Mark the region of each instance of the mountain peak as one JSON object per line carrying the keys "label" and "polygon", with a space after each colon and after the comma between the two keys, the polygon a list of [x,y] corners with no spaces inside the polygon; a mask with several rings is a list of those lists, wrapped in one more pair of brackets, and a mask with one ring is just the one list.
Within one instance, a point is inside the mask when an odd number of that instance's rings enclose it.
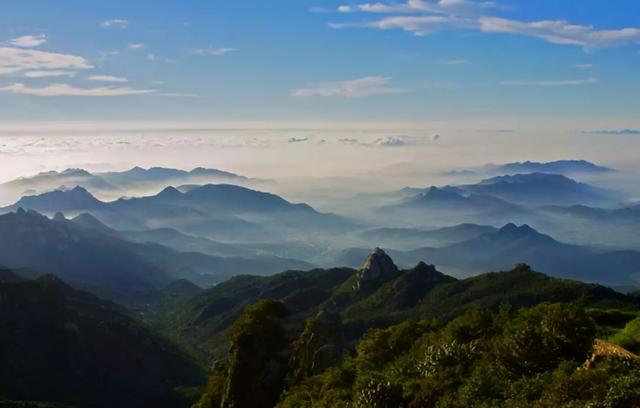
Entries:
{"label": "mountain peak", "polygon": [[383,283],[397,276],[399,272],[397,267],[391,258],[387,255],[385,251],[378,247],[376,247],[370,254],[360,270],[358,271],[356,284],[354,289],[359,291],[368,289],[372,286],[376,286],[380,283]]}
{"label": "mountain peak", "polygon": [[165,188],[158,194],[158,196],[167,197],[173,197],[182,196],[182,194],[179,190],[172,186],[169,186]]}

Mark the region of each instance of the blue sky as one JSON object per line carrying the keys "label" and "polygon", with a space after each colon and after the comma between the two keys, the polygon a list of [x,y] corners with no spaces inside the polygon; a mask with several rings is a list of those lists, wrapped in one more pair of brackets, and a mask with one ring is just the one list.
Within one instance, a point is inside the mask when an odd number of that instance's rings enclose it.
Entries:
{"label": "blue sky", "polygon": [[254,1],[159,1],[17,0],[3,2],[0,24],[0,120],[5,121],[57,121],[160,120],[177,122],[198,121],[284,121],[339,122],[449,120],[529,117],[547,119],[601,118],[609,123],[617,118],[635,118],[640,109],[640,4],[635,0],[589,0],[576,1],[556,0],[518,1],[424,0],[367,2],[290,0]]}

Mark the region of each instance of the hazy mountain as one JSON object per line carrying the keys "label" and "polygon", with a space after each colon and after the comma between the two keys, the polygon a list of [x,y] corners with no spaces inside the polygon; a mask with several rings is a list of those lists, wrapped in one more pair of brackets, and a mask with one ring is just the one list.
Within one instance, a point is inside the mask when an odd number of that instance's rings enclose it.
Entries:
{"label": "hazy mountain", "polygon": [[100,195],[102,194],[111,197],[119,195],[129,195],[131,190],[142,192],[156,191],[169,185],[220,183],[234,183],[243,184],[261,182],[262,180],[251,179],[233,173],[220,170],[199,167],[189,171],[169,168],[155,167],[146,169],[135,167],[129,170],[118,172],[91,173],[82,169],[68,169],[60,172],[54,171],[45,172],[29,177],[22,177],[15,180],[0,184],[0,197],[18,197],[26,195],[35,195],[50,191],[63,189],[67,187],[80,186]]}
{"label": "hazy mountain", "polygon": [[211,169],[199,167],[189,171],[170,168],[154,167],[147,169],[139,167],[120,172],[114,172],[96,173],[101,177],[107,181],[122,188],[130,188],[136,186],[148,184],[179,184],[203,182],[245,182],[249,180],[245,177],[233,173],[215,169]]}
{"label": "hazy mountain", "polygon": [[524,210],[517,205],[510,203],[500,198],[482,193],[463,195],[461,190],[454,187],[446,187],[442,188],[434,187],[430,187],[421,193],[406,200],[402,203],[396,206],[386,207],[393,209],[426,209],[468,213],[475,213],[498,214],[502,215],[520,213]]}
{"label": "hazy mountain", "polygon": [[34,210],[40,212],[70,212],[92,210],[96,210],[104,208],[105,204],[96,198],[83,187],[76,186],[75,188],[68,190],[57,190],[37,195],[27,196],[23,197],[13,205],[0,210],[4,212],[13,211],[19,208]]}
{"label": "hazy mountain", "polygon": [[102,407],[134,407],[145,406],[174,407],[184,404],[173,388],[180,386],[191,386],[203,384],[203,372],[192,360],[174,346],[143,325],[131,319],[118,307],[86,293],[73,289],[55,277],[44,276],[36,280],[14,278],[8,279],[0,279],[0,296],[2,303],[0,310],[0,326],[2,330],[0,380],[0,395],[17,400],[36,400],[63,403],[71,406]]}
{"label": "hazy mountain", "polygon": [[13,205],[2,209],[6,212],[19,208],[32,209],[49,213],[60,212],[89,212],[103,223],[117,230],[176,229],[180,232],[216,240],[231,242],[246,241],[253,242],[286,240],[298,235],[312,235],[321,231],[342,231],[354,225],[352,221],[336,215],[319,213],[306,204],[293,204],[276,195],[233,185],[222,184],[198,186],[183,193],[173,187],[167,187],[156,195],[134,198],[124,198],[109,202],[101,202],[80,186],[68,191],[57,191],[34,196],[25,197]]}
{"label": "hazy mountain", "polygon": [[640,252],[632,251],[599,251],[586,246],[564,244],[525,225],[519,227],[509,223],[499,230],[481,235],[476,238],[440,248],[425,248],[404,252],[393,252],[394,256],[403,264],[411,264],[423,259],[468,274],[505,269],[516,263],[526,263],[553,276],[575,279],[590,282],[595,282],[611,286],[637,285],[639,281],[636,275],[640,272]]}
{"label": "hazy mountain", "polygon": [[111,190],[116,188],[99,176],[92,174],[85,170],[81,169],[67,169],[61,172],[53,171],[43,172],[31,177],[22,177],[17,179],[0,185],[0,190],[11,190],[22,195],[24,191],[31,190],[40,193],[44,191],[52,190],[64,186],[74,186],[79,185],[89,189],[102,190]]}
{"label": "hazy mountain", "polygon": [[547,173],[565,175],[570,175],[584,173],[589,173],[593,174],[602,173],[608,173],[616,170],[606,167],[600,166],[584,160],[560,160],[548,162],[535,162],[531,161],[519,162],[515,162],[503,164],[492,164],[485,166],[489,171],[496,173],[505,174],[538,173]]}
{"label": "hazy mountain", "polygon": [[586,175],[592,175],[610,173],[617,170],[607,167],[601,166],[585,160],[556,160],[558,161],[542,162],[529,161],[519,162],[514,162],[499,164],[487,164],[481,167],[466,169],[457,169],[444,172],[443,174],[452,176],[465,177],[471,177],[485,175],[508,175],[532,173],[537,173],[558,174],[567,176]]}
{"label": "hazy mountain", "polygon": [[618,199],[620,195],[587,184],[578,182],[562,175],[541,173],[531,173],[529,174],[521,174],[501,176],[486,179],[476,184],[463,185],[455,187],[456,191],[471,194],[488,195],[512,202],[523,204],[531,204],[535,205],[550,204],[566,205],[603,203]]}
{"label": "hazy mountain", "polygon": [[234,275],[243,273],[270,274],[290,268],[306,269],[313,267],[305,262],[264,255],[251,258],[211,256],[195,252],[180,252],[157,244],[129,242],[118,234],[86,216],[82,216],[80,224],[73,221],[53,221],[35,212],[20,211],[0,216],[0,263],[16,268],[28,268],[36,273],[52,273],[65,280],[109,297],[131,301],[139,293],[152,292],[178,278],[187,278],[203,286],[208,286]]}

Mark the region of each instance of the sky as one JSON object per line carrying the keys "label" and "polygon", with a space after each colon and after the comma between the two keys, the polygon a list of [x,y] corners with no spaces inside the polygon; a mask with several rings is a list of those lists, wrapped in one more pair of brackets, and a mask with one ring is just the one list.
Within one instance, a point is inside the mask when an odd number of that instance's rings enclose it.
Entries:
{"label": "sky", "polygon": [[[198,166],[220,167],[252,176],[295,179],[303,174],[332,189],[347,175],[368,182],[368,186],[388,183],[423,184],[427,169],[432,176],[443,169],[494,162],[580,158],[625,168],[635,167],[640,147],[640,5],[637,0],[535,0],[404,0],[375,2],[304,0],[238,1],[152,0],[5,0],[0,17],[0,181],[45,170],[84,167],[97,170],[159,165],[187,168]],[[309,182],[299,181],[302,190]]]}
{"label": "sky", "polygon": [[481,118],[633,118],[640,108],[640,5],[634,0],[585,0],[578,2],[555,0],[520,1],[420,0],[382,2],[286,0],[263,1],[79,0],[49,1],[39,0],[4,1],[0,21],[0,117],[5,121],[109,121],[114,120],[335,122],[455,120]]}

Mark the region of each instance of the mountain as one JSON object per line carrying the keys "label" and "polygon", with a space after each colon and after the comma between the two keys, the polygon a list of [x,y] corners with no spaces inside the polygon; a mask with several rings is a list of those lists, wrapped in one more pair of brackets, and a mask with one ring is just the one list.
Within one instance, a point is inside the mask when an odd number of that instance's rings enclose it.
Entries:
{"label": "mountain", "polygon": [[135,302],[137,297],[154,292],[176,279],[187,278],[202,286],[210,286],[231,276],[244,273],[270,274],[290,268],[306,269],[313,267],[305,262],[265,255],[251,258],[211,256],[195,252],[180,252],[157,244],[128,242],[119,234],[85,215],[81,218],[81,222],[65,220],[54,221],[33,211],[19,211],[0,216],[0,263],[16,268],[26,268],[37,273],[52,273],[73,284],[111,298],[128,302]]}
{"label": "mountain", "polygon": [[174,407],[186,404],[174,390],[178,386],[193,386],[203,384],[203,373],[199,366],[175,346],[126,314],[119,307],[88,294],[74,289],[53,276],[44,276],[35,280],[15,278],[11,280],[0,279],[0,326],[2,333],[0,352],[0,396],[14,400],[34,400],[55,402],[71,406],[102,407],[135,407],[144,406]]}
{"label": "mountain", "polygon": [[103,172],[91,173],[83,169],[67,169],[63,171],[53,171],[43,172],[31,177],[23,177],[4,183],[0,185],[0,196],[3,200],[28,195],[36,195],[55,190],[64,190],[71,186],[80,186],[101,196],[116,197],[128,194],[133,190],[146,193],[156,191],[169,185],[218,183],[253,184],[265,181],[264,180],[250,179],[246,177],[222,170],[199,167],[189,171],[169,168],[155,167],[144,169],[140,167],[135,167],[129,170],[118,172]]}
{"label": "mountain", "polygon": [[21,195],[26,191],[33,191],[39,193],[46,191],[55,189],[61,186],[74,186],[79,185],[89,189],[102,190],[113,190],[115,187],[99,176],[92,174],[85,170],[81,169],[71,169],[71,168],[60,172],[54,171],[43,172],[31,177],[22,177],[17,179],[0,185],[0,190],[11,190]]}
{"label": "mountain", "polygon": [[403,264],[411,264],[422,259],[428,259],[444,267],[470,274],[494,270],[503,270],[516,263],[527,263],[554,276],[604,284],[611,286],[638,285],[637,275],[640,271],[640,251],[603,251],[584,246],[564,244],[547,235],[540,233],[527,225],[517,226],[513,224],[508,224],[497,231],[487,233],[473,239],[438,248],[424,248],[403,252],[393,252],[394,256]]}
{"label": "mountain", "polygon": [[245,182],[250,179],[233,173],[220,170],[199,167],[189,171],[171,168],[155,167],[146,169],[137,167],[121,172],[112,172],[98,173],[98,175],[107,181],[122,188],[130,188],[137,185],[152,184],[172,184],[179,183],[184,184],[188,183],[221,181],[234,182]]}
{"label": "mountain", "polygon": [[474,213],[497,214],[510,214],[519,213],[523,211],[520,207],[497,197],[482,193],[475,193],[467,195],[463,195],[459,189],[450,187],[439,188],[437,187],[431,187],[423,192],[405,201],[401,204],[396,206],[388,207],[394,209],[428,209],[455,212]]}
{"label": "mountain", "polygon": [[57,190],[37,195],[26,196],[22,198],[10,207],[0,209],[3,212],[15,211],[19,208],[34,210],[40,212],[71,212],[93,210],[99,210],[106,204],[97,199],[83,187],[77,186],[70,190]]}
{"label": "mountain", "polygon": [[542,162],[529,161],[498,164],[489,164],[479,167],[467,169],[457,169],[445,171],[444,175],[460,177],[475,177],[481,175],[508,175],[534,173],[539,173],[556,174],[568,176],[597,175],[614,172],[617,170],[607,167],[601,166],[585,160],[556,160],[558,161]]}
{"label": "mountain", "polygon": [[584,160],[559,160],[548,162],[534,162],[530,161],[499,164],[491,164],[484,167],[490,171],[504,175],[511,174],[534,173],[545,173],[565,175],[580,174],[592,174],[609,173],[616,170],[606,167],[600,166]]}
{"label": "mountain", "polygon": [[87,212],[104,224],[117,230],[144,230],[173,229],[182,233],[227,242],[269,242],[289,240],[296,240],[295,236],[313,236],[319,232],[343,231],[354,226],[354,222],[336,215],[319,213],[306,204],[294,204],[276,195],[233,185],[222,184],[198,186],[183,193],[174,187],[167,187],[155,195],[133,198],[123,198],[109,202],[101,202],[80,186],[68,191],[57,191],[40,195],[25,197],[11,206],[0,210],[6,212],[22,208],[50,213],[65,212],[75,215],[79,212]]}
{"label": "mountain", "polygon": [[457,186],[456,190],[468,194],[474,194],[487,195],[523,205],[529,204],[536,205],[554,204],[558,205],[591,204],[606,203],[621,198],[618,194],[583,183],[578,182],[563,175],[542,173],[530,173],[528,174],[521,174],[501,176],[486,179],[476,184]]}
{"label": "mountain", "polygon": [[582,298],[589,305],[601,307],[636,307],[638,300],[599,285],[555,278],[533,271],[529,267],[521,265],[507,272],[490,273],[459,280],[441,273],[432,265],[420,261],[414,268],[402,269],[397,267],[391,257],[379,248],[369,254],[364,264],[358,269],[344,268],[318,269],[307,272],[289,271],[268,277],[238,276],[203,292],[184,304],[165,326],[170,328],[171,335],[203,357],[219,356],[227,350],[226,333],[245,307],[262,299],[273,299],[283,302],[294,316],[303,319],[323,310],[338,314],[343,334],[347,340],[355,340],[372,327],[384,327],[409,319],[425,319],[433,317],[449,319],[474,306],[496,308],[505,301],[515,306],[529,306],[544,302],[567,302]]}

